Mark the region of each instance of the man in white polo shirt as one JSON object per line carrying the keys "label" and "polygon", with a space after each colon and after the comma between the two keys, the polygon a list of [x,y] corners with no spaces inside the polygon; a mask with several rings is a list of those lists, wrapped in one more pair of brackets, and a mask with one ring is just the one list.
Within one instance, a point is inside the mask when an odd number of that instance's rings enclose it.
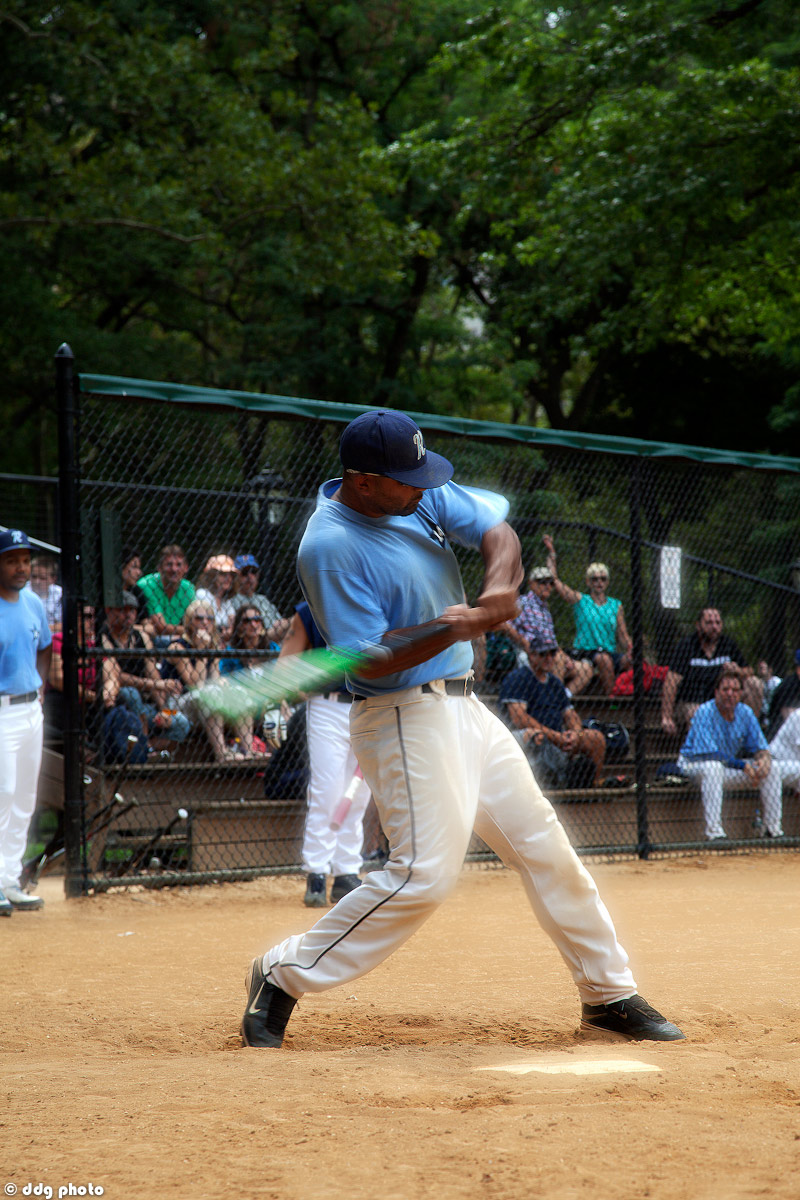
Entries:
{"label": "man in white polo shirt", "polygon": [[29,826],[35,808],[42,749],[43,719],[40,692],[48,675],[51,653],[51,635],[41,599],[26,586],[31,576],[31,547],[26,534],[17,528],[0,531],[0,915],[11,916],[15,910],[41,909],[44,901],[20,890],[19,879]]}

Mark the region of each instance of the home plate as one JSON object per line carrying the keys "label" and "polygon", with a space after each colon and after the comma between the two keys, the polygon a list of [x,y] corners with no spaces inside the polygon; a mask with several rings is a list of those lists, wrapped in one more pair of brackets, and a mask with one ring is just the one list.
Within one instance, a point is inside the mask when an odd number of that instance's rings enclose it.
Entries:
{"label": "home plate", "polygon": [[559,1062],[538,1062],[518,1063],[474,1068],[481,1071],[499,1071],[521,1075],[532,1073],[539,1073],[552,1075],[565,1074],[583,1076],[628,1073],[660,1072],[660,1068],[651,1064],[636,1060],[575,1060]]}

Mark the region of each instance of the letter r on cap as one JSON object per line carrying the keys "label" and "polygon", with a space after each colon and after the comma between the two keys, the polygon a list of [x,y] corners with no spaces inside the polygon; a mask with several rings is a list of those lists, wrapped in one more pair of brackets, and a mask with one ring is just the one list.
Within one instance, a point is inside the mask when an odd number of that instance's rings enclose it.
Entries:
{"label": "letter r on cap", "polygon": [[416,446],[418,460],[424,456],[425,450],[422,432],[418,431],[413,435],[413,441]]}

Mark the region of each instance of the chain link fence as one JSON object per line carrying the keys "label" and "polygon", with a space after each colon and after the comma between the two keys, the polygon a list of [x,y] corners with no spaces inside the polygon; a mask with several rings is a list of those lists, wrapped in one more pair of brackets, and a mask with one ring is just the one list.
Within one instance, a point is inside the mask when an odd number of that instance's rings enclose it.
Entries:
{"label": "chain link fence", "polygon": [[[73,403],[75,469],[60,476],[74,494],[62,522],[75,524],[75,658],[70,663],[76,695],[62,718],[62,740],[76,747],[74,760],[66,750],[68,842],[74,890],[229,879],[300,869],[307,766],[301,709],[267,712],[248,728],[210,729],[175,697],[152,693],[152,711],[132,713],[102,693],[109,662],[132,659],[127,641],[103,631],[100,614],[121,605],[124,563],[137,556],[145,575],[162,579],[165,553],[183,560],[180,573],[196,588],[210,588],[215,611],[254,602],[238,592],[243,577],[205,570],[209,561],[251,555],[258,564],[257,591],[286,619],[302,597],[295,576],[295,554],[321,482],[338,474],[338,441],[342,427],[364,408],[209,391],[99,376],[81,376],[80,387],[62,383],[62,405]],[[559,579],[572,590],[586,592],[589,563],[607,567],[610,595],[621,601],[636,670],[618,670],[609,690],[597,674],[572,699],[580,719],[624,726],[627,742],[609,762],[611,786],[549,791],[579,853],[647,855],[706,846],[700,792],[672,771],[685,731],[663,722],[664,679],[678,641],[692,633],[701,610],[712,606],[752,672],[752,702],[765,731],[769,726],[769,698],[775,679],[793,675],[800,634],[798,518],[800,514],[800,462],[773,460],[417,415],[428,445],[455,462],[457,482],[504,493],[511,505],[510,520],[521,538],[526,568],[546,566],[545,534],[556,546]],[[477,691],[506,720],[500,694],[506,674],[525,660],[518,643],[501,631],[477,646]],[[725,798],[727,845],[764,846],[758,791],[746,788]],[[175,676],[175,638],[150,629],[153,640],[132,657],[152,663],[159,676]],[[560,647],[575,649],[575,606],[553,591],[549,603]],[[480,588],[481,558],[468,551],[460,555],[467,596],[473,600]],[[797,797],[786,792],[783,845],[800,845]],[[385,846],[374,809],[367,811],[364,858],[380,856]],[[183,647],[196,661],[217,661],[231,634],[220,626],[218,644]],[[274,657],[279,645],[270,638],[250,657]],[[485,847],[475,839],[470,857],[492,861]],[[63,652],[70,659],[68,627]]]}

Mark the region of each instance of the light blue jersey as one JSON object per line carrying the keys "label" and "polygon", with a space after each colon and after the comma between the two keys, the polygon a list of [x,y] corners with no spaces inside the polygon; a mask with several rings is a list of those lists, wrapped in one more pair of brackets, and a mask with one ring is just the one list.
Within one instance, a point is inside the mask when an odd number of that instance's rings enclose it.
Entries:
{"label": "light blue jersey", "polygon": [[[497,494],[450,484],[426,491],[415,513],[407,516],[368,517],[331,498],[342,480],[325,482],[318,495],[318,505],[306,528],[298,553],[298,580],[326,643],[355,651],[379,642],[388,630],[420,625],[438,618],[448,606],[465,603],[463,584],[450,541],[478,550],[485,532],[507,519],[508,502]],[[371,680],[348,676],[349,689],[364,695],[376,695],[415,686],[434,679],[462,677],[471,670],[473,656],[470,642],[459,642],[413,668]]]}
{"label": "light blue jersey", "polygon": [[680,753],[685,759],[698,761],[715,759],[727,764],[732,761],[750,758],[759,750],[768,749],[767,742],[756,717],[751,709],[743,703],[738,703],[734,711],[733,721],[729,722],[721,715],[714,699],[700,705],[693,718],[683,746]]}
{"label": "light blue jersey", "polygon": [[0,598],[0,694],[20,695],[35,691],[42,685],[42,681],[36,668],[37,651],[50,645],[52,639],[42,602],[36,594],[27,589],[21,589],[18,601],[13,602]]}

